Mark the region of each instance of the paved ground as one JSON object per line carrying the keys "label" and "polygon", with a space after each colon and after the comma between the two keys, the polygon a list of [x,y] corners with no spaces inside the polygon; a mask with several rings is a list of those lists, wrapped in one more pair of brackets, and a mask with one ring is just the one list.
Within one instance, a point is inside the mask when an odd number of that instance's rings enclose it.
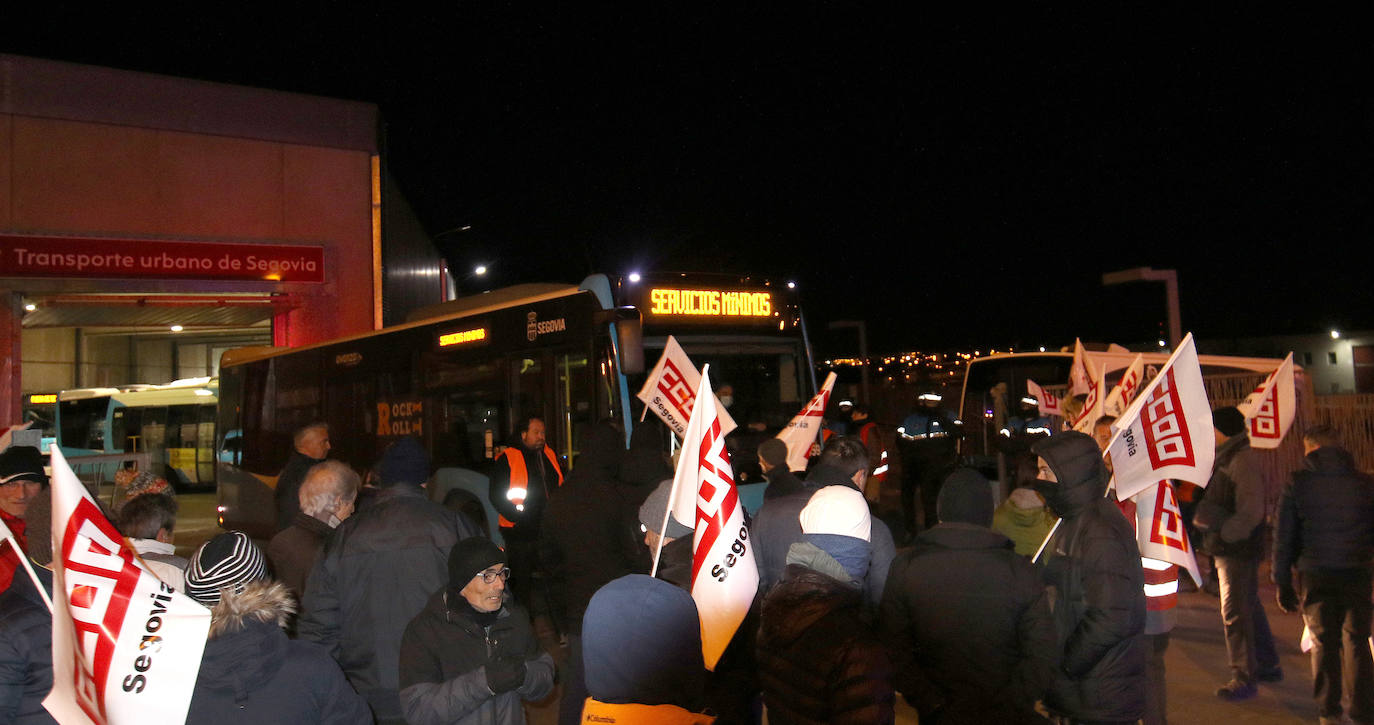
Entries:
{"label": "paved ground", "polygon": [[[1259,696],[1247,702],[1234,704],[1224,702],[1213,696],[1214,689],[1229,678],[1217,598],[1198,592],[1180,594],[1178,626],[1173,632],[1166,660],[1169,685],[1169,721],[1178,725],[1221,723],[1228,725],[1306,723],[1317,722],[1312,698],[1308,658],[1297,649],[1302,627],[1299,616],[1281,614],[1274,604],[1274,587],[1267,583],[1268,571],[1263,569],[1261,592],[1276,639],[1286,677],[1283,682],[1261,686]],[[189,555],[198,544],[217,533],[214,494],[192,494],[179,497],[181,506],[176,541],[179,553]],[[556,722],[556,693],[549,700],[529,709],[531,724],[540,725]],[[914,712],[903,706],[897,722],[909,724],[917,722]]]}

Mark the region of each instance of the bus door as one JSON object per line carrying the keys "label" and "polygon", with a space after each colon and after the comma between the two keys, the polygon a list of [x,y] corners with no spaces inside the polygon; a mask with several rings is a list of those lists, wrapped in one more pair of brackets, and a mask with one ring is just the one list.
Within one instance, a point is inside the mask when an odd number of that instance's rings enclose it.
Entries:
{"label": "bus door", "polygon": [[421,382],[426,408],[424,414],[428,429],[425,437],[429,442],[435,468],[456,467],[485,473],[487,464],[494,458],[497,445],[505,444],[514,424],[508,414],[508,388],[510,384],[507,361],[496,357],[465,361],[446,354],[429,352],[420,364],[425,373]]}
{"label": "bus door", "polygon": [[[545,350],[529,350],[513,355],[510,361],[511,391],[511,420],[513,428],[518,429],[519,425],[527,416],[538,416],[545,421],[546,444],[559,455],[571,457],[571,447],[568,443],[566,429],[555,415],[552,405],[552,379],[554,368],[553,355]],[[519,437],[512,433],[510,439],[502,442],[515,446]]]}

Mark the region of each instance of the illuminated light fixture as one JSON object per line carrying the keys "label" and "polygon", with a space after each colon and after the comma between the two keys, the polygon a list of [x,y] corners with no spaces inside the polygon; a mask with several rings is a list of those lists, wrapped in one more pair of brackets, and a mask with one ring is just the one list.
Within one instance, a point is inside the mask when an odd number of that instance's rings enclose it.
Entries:
{"label": "illuminated light fixture", "polygon": [[474,270],[474,274],[478,276],[483,276],[487,273],[488,269],[485,265],[478,265]]}
{"label": "illuminated light fixture", "polygon": [[1332,339],[1340,339],[1340,334],[1339,330],[1333,329],[1329,332]]}
{"label": "illuminated light fixture", "polygon": [[641,274],[637,272],[631,272],[628,276],[629,282],[633,283],[637,283],[641,281]]}
{"label": "illuminated light fixture", "polygon": [[1166,341],[1162,339],[1158,339],[1157,343],[1160,348],[1165,348],[1167,345]]}
{"label": "illuminated light fixture", "polygon": [[795,281],[788,281],[787,284],[788,289],[795,289],[796,285]]}
{"label": "illuminated light fixture", "polygon": [[24,306],[24,310],[28,312],[34,312],[37,308],[36,304],[32,303],[26,303]]}
{"label": "illuminated light fixture", "polygon": [[778,324],[778,329],[781,331],[785,330],[785,322],[781,320],[780,320]]}
{"label": "illuminated light fixture", "polygon": [[179,332],[183,331],[184,327],[179,324],[175,324],[170,326],[170,330],[173,332]]}
{"label": "illuminated light fixture", "polygon": [[1044,353],[1046,349],[1044,346],[1040,346],[1039,348],[1039,352]]}

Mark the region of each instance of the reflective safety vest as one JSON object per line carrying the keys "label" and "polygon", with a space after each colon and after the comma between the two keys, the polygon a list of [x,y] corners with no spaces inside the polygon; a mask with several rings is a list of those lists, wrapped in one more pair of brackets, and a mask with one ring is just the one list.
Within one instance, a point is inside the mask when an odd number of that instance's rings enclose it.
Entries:
{"label": "reflective safety vest", "polygon": [[1144,593],[1146,597],[1147,611],[1162,611],[1172,609],[1177,605],[1177,597],[1179,574],[1179,568],[1176,564],[1145,557],[1141,558],[1144,577]]}
{"label": "reflective safety vest", "polygon": [[[506,497],[518,510],[523,511],[524,504],[528,496],[529,476],[522,449],[517,446],[506,448],[501,455],[505,459],[510,471],[510,475]],[[564,478],[555,453],[547,444],[542,451],[558,477],[557,485],[561,487]],[[515,526],[513,522],[498,514],[498,522],[501,528],[509,528]]]}
{"label": "reflective safety vest", "polygon": [[618,704],[604,703],[589,697],[585,701],[582,716],[582,723],[613,723],[621,725],[710,725],[715,722],[715,716],[693,713],[678,706],[667,704],[660,705]]}
{"label": "reflective safety vest", "polygon": [[875,464],[870,477],[876,480],[880,483],[885,482],[889,468],[888,461],[888,452],[882,444],[877,424],[872,422],[865,422],[862,426],[859,433],[860,441],[871,451],[870,437],[877,436],[876,442],[880,449],[880,454]]}

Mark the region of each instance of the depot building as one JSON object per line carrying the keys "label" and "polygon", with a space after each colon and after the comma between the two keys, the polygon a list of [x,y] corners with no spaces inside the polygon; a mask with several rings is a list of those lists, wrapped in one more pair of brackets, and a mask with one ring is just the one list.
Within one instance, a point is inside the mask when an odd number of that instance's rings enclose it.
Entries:
{"label": "depot building", "polygon": [[221,352],[246,345],[297,346],[364,332],[402,321],[409,310],[452,297],[445,266],[388,174],[378,108],[369,104],[0,54],[0,353],[0,424],[19,422],[30,403],[50,400],[59,390],[166,383],[176,379],[216,375]]}

